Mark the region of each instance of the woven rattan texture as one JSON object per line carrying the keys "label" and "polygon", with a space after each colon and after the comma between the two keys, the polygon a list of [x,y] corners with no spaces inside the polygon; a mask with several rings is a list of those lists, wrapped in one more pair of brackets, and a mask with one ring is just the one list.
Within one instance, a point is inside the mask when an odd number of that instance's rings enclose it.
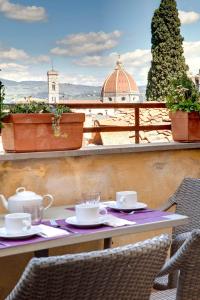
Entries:
{"label": "woven rattan texture", "polygon": [[111,249],[86,253],[45,258],[35,258],[30,261],[18,283],[11,293],[6,300],[79,300],[111,300],[115,299],[120,300],[148,300],[150,296],[153,281],[164,263],[170,243],[170,239],[166,234],[159,237],[132,245]]}
{"label": "woven rattan texture", "polygon": [[160,291],[152,294],[152,297],[151,295],[150,300],[175,300],[176,298],[176,289],[173,289],[165,291]]}
{"label": "woven rattan texture", "polygon": [[[172,298],[169,290],[162,294],[163,293],[154,294],[151,299],[155,300],[156,299],[163,300],[161,299],[192,300],[200,300],[200,230],[194,230],[174,255],[174,256],[170,258],[162,269],[160,273],[161,276],[176,271],[174,270],[179,270],[178,282],[177,286],[176,297]],[[163,298],[160,296],[163,295]]]}
{"label": "woven rattan texture", "polygon": [[[200,179],[190,178],[185,178],[180,185],[176,191],[168,200],[165,206],[169,207],[172,205],[176,205],[176,212],[180,214],[187,215],[189,218],[189,223],[185,224],[186,225],[178,226],[173,228],[173,240],[171,248],[171,252],[170,256],[173,256],[188,236],[192,230],[196,229],[200,229]],[[167,288],[173,288],[177,286],[177,280],[178,272],[173,272],[175,273],[169,275],[164,278],[157,278],[155,281],[154,288],[159,290],[163,290]]]}
{"label": "woven rattan texture", "polygon": [[181,184],[174,194],[170,197],[168,201],[171,203],[176,204],[176,212],[180,214],[187,215],[189,218],[189,223],[184,225],[173,228],[173,235],[175,238],[178,234],[191,231],[194,229],[200,229],[200,179],[190,178],[185,178],[182,182]]}

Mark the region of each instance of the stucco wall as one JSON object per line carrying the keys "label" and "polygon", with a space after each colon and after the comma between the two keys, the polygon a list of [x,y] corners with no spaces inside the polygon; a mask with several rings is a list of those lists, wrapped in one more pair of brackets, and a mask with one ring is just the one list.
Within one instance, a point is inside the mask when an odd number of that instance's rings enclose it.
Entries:
{"label": "stucco wall", "polygon": [[[176,151],[161,151],[141,153],[121,154],[58,158],[0,162],[0,192],[7,197],[15,193],[15,189],[20,186],[25,186],[27,189],[32,190],[39,194],[51,193],[55,199],[55,205],[68,204],[72,203],[81,198],[81,193],[89,191],[101,191],[102,195],[102,199],[114,199],[116,191],[123,190],[137,190],[139,199],[154,207],[166,199],[176,188],[182,179],[186,176],[200,177],[200,150],[180,150]],[[4,211],[0,203],[0,213]]]}
{"label": "stucco wall", "polygon": [[[146,202],[149,206],[154,208],[158,206],[173,193],[184,177],[188,176],[195,177],[200,177],[200,150],[190,150],[158,151],[153,152],[120,154],[59,158],[24,160],[0,162],[0,192],[7,197],[13,194],[18,186],[23,186],[40,194],[51,193],[55,199],[54,205],[68,204],[72,203],[81,198],[81,193],[89,191],[101,191],[103,200],[115,198],[115,192],[121,190],[136,190],[140,201]],[[5,296],[15,283],[31,255],[31,254],[0,259],[0,299],[4,299]],[[94,243],[52,250],[51,254],[58,254],[77,251],[96,249],[100,248],[102,243],[92,242]],[[157,234],[154,232],[143,235],[129,236],[114,239],[113,245],[116,246],[120,244],[128,243]],[[0,213],[6,212],[0,203]]]}

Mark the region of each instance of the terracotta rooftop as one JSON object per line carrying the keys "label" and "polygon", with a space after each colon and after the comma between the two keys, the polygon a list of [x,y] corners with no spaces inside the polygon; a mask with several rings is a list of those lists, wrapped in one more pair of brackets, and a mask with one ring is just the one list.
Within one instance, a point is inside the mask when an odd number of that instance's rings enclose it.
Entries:
{"label": "terracotta rooftop", "polygon": [[[135,132],[129,131],[127,132],[106,132],[96,133],[90,134],[90,139],[88,133],[88,139],[90,144],[105,145],[110,145],[135,144]],[[121,109],[116,111],[116,115],[112,117],[106,117],[103,119],[93,120],[93,126],[95,121],[95,126],[102,125],[107,126],[111,125],[116,126],[130,126],[135,124],[134,110],[130,109],[129,110]],[[167,109],[141,109],[140,116],[140,125],[150,125],[167,124],[171,122],[169,118]],[[168,142],[172,142],[172,136],[170,130],[155,130],[153,131],[140,131],[140,143],[144,144],[145,143]]]}

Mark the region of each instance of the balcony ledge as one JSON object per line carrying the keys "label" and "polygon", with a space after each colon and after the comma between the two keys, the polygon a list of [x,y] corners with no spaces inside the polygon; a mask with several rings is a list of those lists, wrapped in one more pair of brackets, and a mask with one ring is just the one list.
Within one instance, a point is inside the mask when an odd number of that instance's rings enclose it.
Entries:
{"label": "balcony ledge", "polygon": [[130,145],[102,146],[93,146],[82,148],[77,150],[63,151],[42,152],[20,153],[6,153],[0,150],[0,161],[14,161],[18,160],[37,159],[59,158],[64,157],[76,157],[85,156],[102,155],[117,154],[134,153],[143,152],[162,151],[179,150],[192,149],[196,149],[200,148],[200,143],[182,143],[172,142],[170,143],[159,143]]}

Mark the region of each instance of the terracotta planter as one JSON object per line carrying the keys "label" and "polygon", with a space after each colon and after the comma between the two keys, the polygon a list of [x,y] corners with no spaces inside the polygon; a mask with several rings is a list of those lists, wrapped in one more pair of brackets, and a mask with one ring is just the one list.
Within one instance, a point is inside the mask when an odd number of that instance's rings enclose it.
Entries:
{"label": "terracotta planter", "polygon": [[85,114],[81,113],[64,113],[61,118],[60,123],[60,128],[59,133],[55,135],[52,126],[52,122],[53,114],[47,114],[12,114],[4,119],[4,127],[2,130],[2,141],[5,152],[23,152],[46,151],[53,151],[64,150],[77,149],[82,146],[83,130],[83,125],[85,118]]}
{"label": "terracotta planter", "polygon": [[196,142],[200,141],[200,114],[197,112],[188,113],[186,112],[179,111],[175,112],[170,112],[169,116],[170,116],[172,124],[172,133],[174,141],[185,142]]}

